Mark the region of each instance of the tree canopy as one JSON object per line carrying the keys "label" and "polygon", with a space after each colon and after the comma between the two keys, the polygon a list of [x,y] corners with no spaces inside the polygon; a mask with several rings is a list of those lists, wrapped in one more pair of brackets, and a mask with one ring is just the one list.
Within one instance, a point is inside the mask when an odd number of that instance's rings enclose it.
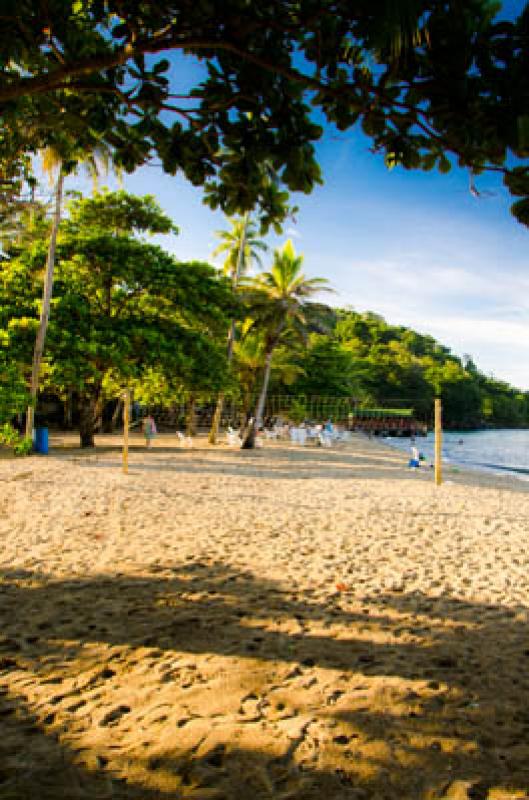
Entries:
{"label": "tree canopy", "polygon": [[344,131],[358,122],[389,165],[448,171],[453,160],[477,174],[488,169],[500,172],[509,191],[517,198],[512,210],[523,223],[529,220],[529,47],[529,8],[512,21],[499,18],[500,3],[489,0],[382,0],[375,4],[366,0],[298,0],[294,2],[249,3],[244,0],[173,0],[169,2],[104,0],[4,0],[2,8],[0,87],[0,191],[12,197],[19,177],[28,167],[27,155],[49,144],[67,150],[72,141],[90,147],[95,140],[111,146],[118,164],[130,172],[156,154],[168,174],[181,170],[193,184],[205,186],[207,203],[234,215],[259,205],[265,225],[285,214],[285,195],[276,184],[263,178],[267,164],[289,190],[309,192],[321,179],[313,145],[322,136],[321,116]]}
{"label": "tree canopy", "polygon": [[[227,326],[226,315],[233,311],[229,281],[220,278],[211,266],[201,263],[180,263],[159,247],[138,237],[139,233],[167,232],[174,226],[150,197],[132,197],[123,192],[112,192],[72,201],[58,238],[55,290],[48,332],[44,384],[60,395],[74,391],[79,398],[82,412],[81,433],[83,444],[91,445],[97,409],[106,396],[116,396],[118,387],[154,370],[174,386],[201,386],[215,392],[223,380],[225,365],[224,348],[218,345]],[[10,336],[11,352],[27,362],[36,324],[46,246],[47,227],[43,225],[35,232],[32,247],[12,251],[0,272],[0,329]]]}
{"label": "tree canopy", "polygon": [[[203,262],[181,263],[147,238],[151,235],[177,230],[151,197],[135,197],[123,192],[103,192],[88,198],[76,197],[70,202],[58,236],[56,279],[46,350],[41,373],[43,389],[74,404],[81,412],[81,433],[85,444],[91,443],[95,423],[107,401],[115,402],[125,386],[133,389],[137,399],[145,403],[175,404],[189,395],[211,402],[221,390],[248,413],[253,406],[262,416],[267,393],[297,398],[297,418],[311,412],[302,399],[313,397],[346,398],[368,407],[396,406],[413,408],[417,417],[429,421],[434,397],[442,396],[446,424],[454,427],[529,426],[529,394],[483,374],[468,356],[459,359],[435,339],[402,326],[389,325],[380,315],[333,308],[308,300],[326,284],[301,275],[302,261],[290,244],[275,253],[271,269],[241,283],[236,302],[229,278]],[[22,217],[20,230],[6,238],[0,268],[0,423],[22,412],[27,400],[27,381],[41,301],[43,274],[50,224],[41,208]],[[243,320],[232,367],[227,366],[226,335],[236,319]]]}
{"label": "tree canopy", "polygon": [[279,376],[273,375],[270,392],[284,395],[355,398],[360,404],[374,407],[392,405],[412,407],[419,418],[430,421],[434,398],[439,395],[443,401],[443,416],[448,427],[478,427],[484,424],[512,427],[529,426],[529,394],[483,374],[469,358],[462,360],[432,337],[420,334],[406,327],[389,325],[382,317],[372,313],[359,313],[352,310],[337,310],[334,323],[326,334],[313,332],[306,347],[291,354],[291,359],[299,367],[299,377],[294,381],[283,382]]}

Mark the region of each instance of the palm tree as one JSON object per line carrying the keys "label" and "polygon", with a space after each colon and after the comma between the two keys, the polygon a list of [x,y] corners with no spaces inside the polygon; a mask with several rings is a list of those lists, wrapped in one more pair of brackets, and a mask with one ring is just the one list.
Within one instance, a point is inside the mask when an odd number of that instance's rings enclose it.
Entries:
{"label": "palm tree", "polygon": [[267,394],[274,353],[279,345],[292,336],[305,339],[307,331],[306,309],[311,306],[306,299],[321,291],[330,291],[325,279],[317,278],[309,279],[301,272],[303,257],[296,254],[292,243],[289,239],[281,250],[276,250],[274,254],[274,262],[271,270],[243,283],[250,316],[253,321],[251,326],[263,332],[264,340],[264,370],[262,386],[257,402],[253,419],[247,427],[242,446],[246,449],[254,447],[256,431],[262,420]]}
{"label": "palm tree", "polygon": [[[245,421],[250,414],[252,398],[255,394],[255,389],[265,365],[265,338],[262,332],[256,328],[246,333],[243,329],[240,340],[235,342],[234,351],[234,372],[241,390],[242,408],[242,417]],[[276,379],[286,386],[290,386],[297,379],[305,374],[304,370],[297,362],[295,357],[300,355],[295,346],[299,344],[299,340],[295,342],[282,342],[275,352],[271,372],[271,380]],[[247,327],[251,328],[252,320],[247,320]]]}
{"label": "palm tree", "polygon": [[[38,391],[40,368],[49,318],[52,293],[55,261],[56,243],[61,216],[63,191],[65,174],[62,161],[57,159],[58,169],[54,193],[54,210],[45,270],[42,305],[33,354],[30,388],[31,403],[28,407],[26,419],[26,436],[32,436],[34,424],[34,413]],[[46,172],[51,168],[52,158],[49,153],[45,153],[43,160],[43,166]]]}
{"label": "palm tree", "polygon": [[[246,332],[244,325],[240,337],[234,344],[233,357],[234,365],[233,369],[241,395],[242,413],[242,420],[245,421],[249,416],[256,384],[264,365],[264,340],[260,331],[256,330]],[[247,320],[245,324],[249,327],[251,320]]]}
{"label": "palm tree", "polygon": [[259,238],[257,226],[251,221],[249,211],[239,218],[229,218],[232,228],[226,231],[217,231],[216,235],[222,240],[213,253],[213,257],[225,253],[226,257],[223,267],[224,274],[231,277],[232,283],[236,286],[240,278],[246,274],[254,261],[262,268],[259,251],[265,252],[268,248],[266,244]]}
{"label": "palm tree", "polygon": [[[242,276],[246,275],[252,263],[255,262],[262,266],[258,250],[264,251],[268,249],[266,244],[258,238],[258,231],[255,225],[251,222],[249,211],[240,218],[231,218],[232,229],[228,231],[218,231],[217,235],[222,239],[221,243],[212,254],[228,253],[224,265],[224,274],[231,276],[232,288],[236,289]],[[224,392],[220,391],[218,396],[217,403],[208,438],[210,444],[215,444],[218,434],[224,401]],[[229,366],[232,362],[236,330],[235,321],[231,320],[229,328],[227,346],[227,361]]]}
{"label": "palm tree", "polygon": [[[31,403],[28,407],[26,418],[26,436],[32,436],[34,424],[34,412],[36,404],[39,384],[39,375],[49,318],[53,286],[56,246],[59,227],[61,219],[64,182],[67,173],[64,156],[54,148],[50,147],[44,150],[42,154],[42,165],[44,172],[48,174],[50,181],[55,174],[54,209],[46,262],[44,281],[42,304],[33,355],[30,388]],[[70,160],[78,163],[83,162],[92,178],[94,183],[94,190],[97,186],[97,178],[99,174],[99,164],[106,171],[108,167],[109,157],[109,150],[104,144],[97,144],[92,151],[75,156],[71,153]]]}

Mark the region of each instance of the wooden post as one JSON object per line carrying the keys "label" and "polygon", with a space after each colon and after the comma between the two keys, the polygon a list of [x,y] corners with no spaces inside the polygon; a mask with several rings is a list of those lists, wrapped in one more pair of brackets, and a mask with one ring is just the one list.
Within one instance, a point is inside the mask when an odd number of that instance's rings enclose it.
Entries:
{"label": "wooden post", "polygon": [[441,400],[437,398],[435,401],[435,484],[438,486],[442,484],[442,463],[441,459],[442,447],[442,411]]}
{"label": "wooden post", "polygon": [[124,422],[123,443],[123,473],[128,475],[128,457],[129,435],[129,422],[130,400],[130,391],[126,389],[123,395],[123,418]]}

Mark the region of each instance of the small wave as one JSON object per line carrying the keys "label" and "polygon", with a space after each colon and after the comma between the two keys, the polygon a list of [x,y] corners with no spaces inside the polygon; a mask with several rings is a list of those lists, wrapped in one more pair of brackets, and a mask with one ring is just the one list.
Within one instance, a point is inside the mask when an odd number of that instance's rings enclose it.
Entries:
{"label": "small wave", "polygon": [[486,463],[476,462],[476,466],[487,467],[485,468],[497,470],[504,472],[514,473],[522,475],[529,475],[529,468],[523,467],[513,466],[491,463]]}

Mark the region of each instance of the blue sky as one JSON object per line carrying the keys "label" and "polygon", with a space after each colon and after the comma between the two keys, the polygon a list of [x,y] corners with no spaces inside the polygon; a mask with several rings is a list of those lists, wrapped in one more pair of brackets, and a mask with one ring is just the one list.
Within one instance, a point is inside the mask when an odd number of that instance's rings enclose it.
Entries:
{"label": "blue sky", "polygon": [[[272,248],[288,237],[292,238],[298,251],[304,254],[307,275],[327,277],[337,294],[323,298],[328,303],[381,313],[390,323],[407,325],[419,331],[433,335],[459,355],[470,353],[480,368],[523,389],[529,389],[529,231],[516,223],[509,213],[509,198],[501,186],[483,179],[482,186],[491,194],[479,199],[470,194],[467,175],[458,169],[446,176],[385,169],[382,158],[370,154],[367,140],[358,131],[334,136],[329,132],[317,149],[326,182],[309,196],[297,195],[294,199],[300,209],[295,222],[287,224],[284,238],[268,237]],[[182,260],[209,260],[216,245],[215,231],[227,224],[222,214],[212,212],[202,204],[202,193],[180,177],[165,176],[159,168],[145,167],[123,180],[126,189],[136,193],[152,193],[180,227],[180,236],[163,237],[163,244]]]}
{"label": "blue sky", "polygon": [[[468,352],[483,371],[529,391],[529,230],[516,223],[509,213],[510,198],[497,180],[485,177],[478,180],[478,188],[485,191],[480,199],[470,193],[468,175],[457,168],[447,175],[386,169],[382,157],[369,153],[369,140],[358,130],[338,134],[329,128],[317,149],[325,183],[309,196],[297,195],[292,200],[300,207],[295,222],[287,224],[283,239],[272,236],[267,241],[274,247],[290,236],[299,252],[304,254],[307,275],[327,277],[337,294],[321,298],[328,303],[381,313],[390,323],[406,325],[434,336],[460,356]],[[202,193],[180,177],[165,176],[157,167],[145,167],[123,180],[127,191],[154,194],[182,231],[179,236],[164,237],[163,244],[182,260],[209,260],[216,245],[215,231],[227,225],[222,214],[212,212],[202,204]],[[509,0],[505,9],[511,13],[523,7],[519,0]]]}

